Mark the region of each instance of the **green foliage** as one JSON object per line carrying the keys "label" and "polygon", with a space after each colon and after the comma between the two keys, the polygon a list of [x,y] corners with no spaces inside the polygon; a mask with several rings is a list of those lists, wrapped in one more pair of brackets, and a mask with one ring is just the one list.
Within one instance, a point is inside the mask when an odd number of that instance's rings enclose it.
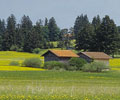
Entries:
{"label": "green foliage", "polygon": [[2,41],[3,50],[10,50],[10,47],[13,45],[15,45],[16,39],[15,41],[16,36],[15,38],[16,30],[16,19],[14,15],[12,13],[11,16],[8,17],[7,22],[7,28],[4,34],[3,35],[3,43]]}
{"label": "green foliage", "polygon": [[79,49],[80,44],[79,46],[80,41],[79,43],[80,38],[79,40],[80,36],[79,36],[82,29],[86,27],[87,24],[88,26],[89,22],[87,15],[80,14],[82,15],[80,17],[79,15],[76,19],[74,26],[74,30],[76,42],[76,48]]}
{"label": "green foliage", "polygon": [[101,20],[99,15],[96,16],[98,17],[95,16],[92,21],[92,25],[94,26],[94,31],[96,32],[99,27],[101,23]]}
{"label": "green foliage", "polygon": [[[83,15],[83,14],[77,17],[75,22],[74,29],[73,28],[69,29],[69,30],[65,28],[60,30],[56,22],[54,17],[50,18],[49,20],[46,18],[44,22],[40,19],[41,20],[37,21],[35,25],[33,25],[31,20],[29,16],[24,15],[22,18],[20,23],[16,23],[16,19],[14,15],[12,14],[8,17],[7,22],[7,23],[3,20],[0,19],[0,50],[6,51],[11,50],[18,51],[31,52],[36,48],[45,49],[58,47],[62,49],[68,49],[76,47],[76,49],[86,51],[101,51],[114,56],[114,53],[119,52],[120,44],[120,28],[119,26],[117,27],[112,19],[109,18],[109,16],[105,16],[102,20],[102,22],[99,16],[99,15],[96,17],[94,17],[92,23],[90,23],[88,18],[87,15]],[[56,46],[53,45],[55,44],[51,44],[51,41],[58,42],[58,45]],[[75,44],[72,44],[72,39],[74,39],[75,37]],[[72,34],[71,38],[68,33],[70,33]]]}
{"label": "green foliage", "polygon": [[17,61],[11,61],[9,65],[10,66],[19,66],[19,62]]}
{"label": "green foliage", "polygon": [[87,63],[84,59],[80,58],[71,58],[69,61],[69,65],[72,66],[74,66],[78,68],[75,70],[82,70],[80,69],[84,66],[83,65]]}
{"label": "green foliage", "polygon": [[65,67],[66,70],[71,71],[77,71],[77,67],[76,66],[72,66],[68,64],[65,66]]}
{"label": "green foliage", "polygon": [[97,47],[98,50],[96,51],[101,51],[106,53],[109,54],[114,54],[116,50],[117,50],[119,46],[118,47],[119,41],[119,35],[117,31],[117,28],[113,20],[111,19],[110,18],[107,14],[103,19],[101,24],[96,33],[97,43],[98,44]]}
{"label": "green foliage", "polygon": [[92,36],[91,40],[91,44],[89,45],[90,47],[89,46],[89,51],[98,51],[98,46],[97,39],[96,35],[99,28],[101,24],[101,20],[99,15],[96,16],[98,17],[95,16],[92,21],[93,30],[94,34]]}
{"label": "green foliage", "polygon": [[6,29],[5,26],[5,20],[1,20],[0,18],[0,35],[3,35]]}
{"label": "green foliage", "polygon": [[40,53],[41,49],[40,48],[36,48],[31,52],[38,54]]}
{"label": "green foliage", "polygon": [[44,26],[48,26],[48,20],[49,19],[45,18],[45,22]]}
{"label": "green foliage", "polygon": [[[83,29],[80,29],[82,30],[78,32],[78,40],[76,44],[76,49],[81,50],[83,49],[85,51],[90,50],[90,52],[93,45],[94,45],[94,41],[95,41],[93,37],[95,33],[94,32],[94,27],[90,24],[86,25]],[[84,45],[83,46],[83,44],[84,44]]]}
{"label": "green foliage", "polygon": [[2,44],[2,40],[3,42],[2,36],[0,36],[0,51],[4,50],[3,49]]}
{"label": "green foliage", "polygon": [[105,69],[109,69],[110,68],[103,63],[101,62],[93,62],[91,63],[85,64],[82,68],[83,71],[88,72],[101,72]]}
{"label": "green foliage", "polygon": [[18,49],[17,45],[13,45],[10,47],[10,51],[17,51]]}
{"label": "green foliage", "polygon": [[64,42],[65,41],[59,41],[57,44],[57,48],[59,48],[63,49],[65,47]]}
{"label": "green foliage", "polygon": [[74,29],[75,36],[76,42],[76,49],[79,50],[83,49],[85,51],[91,49],[91,43],[93,46],[93,44],[94,39],[93,41],[94,37],[93,39],[94,32],[94,28],[93,27],[89,22],[87,15],[83,15],[82,13],[82,15],[77,17],[75,22]]}
{"label": "green foliage", "polygon": [[15,51],[19,52],[23,52],[23,47],[19,48]]}
{"label": "green foliage", "polygon": [[50,41],[57,41],[59,37],[59,29],[53,16],[49,21],[48,25],[49,33],[49,37]]}
{"label": "green foliage", "polygon": [[28,58],[27,60],[26,58],[22,64],[22,66],[27,67],[40,68],[42,63],[42,61],[38,58]]}
{"label": "green foliage", "polygon": [[73,34],[72,33],[68,33],[68,29],[63,29],[60,31],[59,38],[59,39],[57,47],[63,49],[63,48],[67,49],[71,47],[73,48],[74,45],[71,44],[73,43],[71,43],[73,38],[72,37]]}
{"label": "green foliage", "polygon": [[54,48],[54,44],[52,43],[50,43],[50,48]]}
{"label": "green foliage", "polygon": [[64,63],[56,61],[48,61],[47,63],[46,61],[44,67],[45,65],[45,69],[52,70],[62,70],[75,71],[77,70],[77,67],[75,66],[71,66],[67,63]]}
{"label": "green foliage", "polygon": [[47,63],[46,61],[44,67],[45,65],[45,69],[50,69],[48,70],[54,69],[58,70],[62,68],[65,68],[65,64],[61,62],[55,61],[48,61]]}
{"label": "green foliage", "polygon": [[[20,24],[21,26],[20,26],[20,32],[22,37],[22,41],[23,43],[22,44],[23,44],[23,49],[25,52],[31,52],[32,50],[30,49],[31,41],[30,40],[31,39],[31,34],[33,33],[31,32],[33,26],[32,26],[32,21],[30,20],[29,16],[26,16],[25,15],[22,17],[21,24]],[[30,42],[30,43],[29,42]],[[32,48],[32,47],[31,47]]]}
{"label": "green foliage", "polygon": [[80,50],[89,51],[95,51],[106,52],[104,53],[115,55],[113,54],[117,51],[119,51],[120,45],[120,40],[119,27],[117,27],[112,19],[107,15],[102,19],[102,22],[99,16],[98,14],[98,16],[93,18],[92,24],[90,24],[88,20],[87,15],[86,16],[80,15],[82,16],[78,16],[76,19],[74,27],[74,30],[76,42],[76,49]]}
{"label": "green foliage", "polygon": [[20,49],[17,45],[12,45],[10,49],[10,51],[13,51],[22,52],[23,50],[22,46]]}

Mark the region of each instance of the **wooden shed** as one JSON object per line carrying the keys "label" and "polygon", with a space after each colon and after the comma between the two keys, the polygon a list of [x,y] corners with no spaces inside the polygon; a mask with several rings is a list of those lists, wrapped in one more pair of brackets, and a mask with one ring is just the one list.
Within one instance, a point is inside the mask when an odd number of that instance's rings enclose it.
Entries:
{"label": "wooden shed", "polygon": [[76,57],[80,57],[72,51],[70,50],[48,50],[47,52],[42,55],[43,57],[44,55],[44,60],[45,62],[50,61],[56,61],[65,62],[69,62],[67,61],[71,59],[70,58]]}
{"label": "wooden shed", "polygon": [[113,58],[103,52],[81,52],[77,54],[81,57],[80,58],[86,59],[85,60],[88,62],[92,62],[93,60],[96,61],[103,62],[107,65],[109,65],[109,59]]}

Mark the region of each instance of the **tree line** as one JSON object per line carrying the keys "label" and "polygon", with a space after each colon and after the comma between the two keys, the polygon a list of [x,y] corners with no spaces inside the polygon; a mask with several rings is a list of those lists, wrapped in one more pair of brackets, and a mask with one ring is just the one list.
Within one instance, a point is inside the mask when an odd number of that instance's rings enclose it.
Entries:
{"label": "tree line", "polygon": [[105,52],[105,53],[114,55],[114,53],[119,51],[120,49],[120,27],[117,27],[116,24],[115,24],[113,19],[109,19],[111,18],[107,15],[101,19],[99,15],[97,15],[97,16],[93,18],[92,22],[89,22],[89,20],[87,16],[88,15],[81,15],[76,18],[76,19],[74,27],[74,30],[76,42],[76,49],[86,51],[96,51]]}
{"label": "tree line", "polygon": [[[54,48],[54,46],[52,42],[50,41],[56,41],[58,42],[57,47],[60,48],[65,49],[69,49],[69,47],[71,47],[78,50],[87,51],[97,51],[104,52],[108,54],[113,54],[113,56],[115,52],[119,51],[120,47],[120,27],[115,24],[113,19],[109,19],[111,18],[107,15],[103,18],[101,19],[99,15],[94,17],[92,21],[93,22],[90,22],[87,16],[82,14],[76,18],[75,22],[73,27],[69,29],[60,29],[57,24],[54,17],[50,18],[49,21],[46,17],[44,21],[40,19],[40,20],[37,21],[35,25],[34,26],[29,16],[24,15],[21,19],[20,23],[17,23],[15,16],[12,13],[7,19],[7,21],[3,20],[5,19],[0,19],[0,50],[3,51],[13,50],[17,51],[32,52],[35,48],[46,49],[50,48]],[[75,40],[75,46],[70,42],[73,40]]]}
{"label": "tree line", "polygon": [[37,48],[46,49],[52,47],[52,44],[50,44],[50,41],[57,41],[59,38],[59,32],[60,30],[55,21],[54,17],[50,18],[49,21],[46,17],[44,23],[43,22],[40,18],[39,22],[38,20],[34,26],[29,16],[23,16],[20,23],[17,23],[16,20],[15,16],[12,14],[7,18],[7,22],[6,23],[4,19],[2,20],[0,20],[0,50],[6,51],[9,50],[14,50],[28,52],[32,52],[33,49]]}

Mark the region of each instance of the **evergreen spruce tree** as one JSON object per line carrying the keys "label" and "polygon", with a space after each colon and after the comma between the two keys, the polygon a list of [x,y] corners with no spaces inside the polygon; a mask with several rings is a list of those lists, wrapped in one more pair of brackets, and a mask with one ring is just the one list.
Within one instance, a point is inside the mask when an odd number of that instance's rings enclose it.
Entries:
{"label": "evergreen spruce tree", "polygon": [[51,41],[49,39],[49,31],[48,26],[44,26],[42,27],[41,28],[44,35],[44,38],[45,42]]}
{"label": "evergreen spruce tree", "polygon": [[101,24],[101,20],[99,15],[96,16],[98,17],[94,17],[92,21],[92,24],[94,28],[94,33],[92,37],[92,41],[93,39],[92,44],[90,51],[98,51],[98,48],[96,47],[98,47],[96,34],[97,34],[99,28]]}
{"label": "evergreen spruce tree", "polygon": [[7,22],[7,27],[6,31],[3,36],[3,43],[2,44],[3,50],[10,50],[10,48],[11,46],[16,44],[15,41],[16,36],[15,38],[16,30],[16,20],[14,15],[12,13],[10,17],[8,17]]}
{"label": "evergreen spruce tree", "polygon": [[80,17],[79,15],[76,19],[74,26],[74,32],[76,40],[77,43],[78,37],[79,30],[80,32],[88,23],[89,25],[89,21],[87,15],[84,15],[82,13]]}
{"label": "evergreen spruce tree", "polygon": [[46,42],[45,39],[45,34],[43,30],[41,29],[45,26],[41,26],[41,21],[38,21],[34,27],[35,32],[34,35],[36,35],[36,41],[35,39],[36,43],[35,48],[44,48],[44,42]]}
{"label": "evergreen spruce tree", "polygon": [[29,51],[27,47],[28,42],[26,41],[30,41],[28,39],[33,27],[32,25],[32,21],[30,20],[29,16],[25,16],[25,14],[22,18],[20,27],[20,31],[22,36],[22,41],[23,49],[25,52]]}
{"label": "evergreen spruce tree", "polygon": [[2,44],[3,42],[3,35],[4,35],[6,30],[5,21],[0,19],[0,50],[3,50]]}
{"label": "evergreen spruce tree", "polygon": [[40,42],[39,38],[39,34],[36,32],[34,28],[33,27],[31,31],[29,31],[29,32],[27,36],[26,35],[27,39],[25,42],[25,45],[23,46],[27,47],[23,49],[27,52],[32,52],[35,48],[39,48]]}
{"label": "evergreen spruce tree", "polygon": [[[81,30],[82,32],[84,28],[85,30],[86,26],[89,26],[89,21],[87,15],[83,15],[82,13],[82,15],[77,17],[75,23],[74,27],[74,31],[76,42],[76,49],[81,49],[80,45],[81,46],[80,44],[82,43],[79,43],[84,41],[84,39],[80,37],[83,36],[81,35],[85,33],[81,32]],[[80,38],[81,39],[83,40],[81,42]],[[87,35],[87,34],[86,33],[86,35]],[[84,42],[84,43],[85,43],[86,42]]]}
{"label": "evergreen spruce tree", "polygon": [[45,22],[44,26],[48,26],[48,20],[49,19],[45,18]]}
{"label": "evergreen spruce tree", "polygon": [[3,35],[6,29],[5,26],[5,21],[0,19],[0,35]]}
{"label": "evergreen spruce tree", "polygon": [[96,16],[98,17],[94,17],[92,21],[92,25],[94,26],[95,33],[96,32],[98,28],[99,28],[101,24],[101,20],[99,15]]}
{"label": "evergreen spruce tree", "polygon": [[[16,29],[16,44],[19,49],[21,49],[23,48],[23,43],[24,45],[23,40],[23,35],[21,31],[21,27],[20,24],[17,24]],[[21,51],[22,51],[23,50],[21,50]]]}
{"label": "evergreen spruce tree", "polygon": [[119,33],[120,35],[120,26],[117,27]]}
{"label": "evergreen spruce tree", "polygon": [[53,16],[49,21],[48,27],[49,31],[49,40],[52,41],[57,41],[59,37],[59,29]]}
{"label": "evergreen spruce tree", "polygon": [[91,47],[95,44],[93,44],[94,38],[93,40],[94,33],[94,29],[92,25],[91,24],[87,24],[89,25],[85,25],[87,26],[85,27],[80,31],[79,30],[78,37],[79,40],[78,41],[77,48],[79,50],[90,51],[94,48]]}
{"label": "evergreen spruce tree", "polygon": [[97,47],[99,51],[106,52],[104,53],[115,55],[113,54],[117,51],[115,50],[118,49],[118,42],[119,38],[118,40],[119,35],[117,31],[117,28],[113,20],[108,17],[110,16],[106,15],[103,19],[99,29],[98,30],[97,35],[96,33],[97,39],[98,47]]}

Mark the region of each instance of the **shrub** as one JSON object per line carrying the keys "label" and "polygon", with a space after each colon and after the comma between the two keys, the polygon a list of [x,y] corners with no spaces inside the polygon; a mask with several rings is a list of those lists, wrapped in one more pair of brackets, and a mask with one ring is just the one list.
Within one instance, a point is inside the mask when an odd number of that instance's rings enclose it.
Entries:
{"label": "shrub", "polygon": [[22,66],[28,67],[32,67],[37,68],[41,67],[42,63],[42,61],[38,58],[27,58],[29,59],[25,59],[25,60],[22,64]]}
{"label": "shrub", "polygon": [[76,66],[76,70],[82,70],[80,69],[84,66],[83,65],[87,63],[86,60],[85,60],[81,58],[71,58],[69,61],[70,66]]}
{"label": "shrub", "polygon": [[15,61],[11,61],[9,65],[12,66],[19,66],[19,62]]}
{"label": "shrub", "polygon": [[17,51],[18,47],[17,45],[13,45],[10,47],[10,51]]}
{"label": "shrub", "polygon": [[17,45],[13,45],[10,47],[10,51],[14,51],[21,52],[23,51],[23,47],[19,48]]}
{"label": "shrub", "polygon": [[109,69],[110,68],[103,63],[101,62],[91,62],[93,63],[85,64],[82,68],[82,70],[86,72],[101,72],[105,69]]}
{"label": "shrub", "polygon": [[65,64],[61,62],[55,61],[48,61],[47,63],[46,61],[44,67],[45,65],[45,69],[50,69],[48,70],[54,69],[58,70],[62,68],[65,69]]}
{"label": "shrub", "polygon": [[33,51],[33,53],[39,54],[40,52],[40,48],[35,48]]}
{"label": "shrub", "polygon": [[54,44],[52,43],[50,43],[50,48],[54,48]]}
{"label": "shrub", "polygon": [[78,68],[75,66],[70,66],[69,64],[56,61],[48,61],[47,63],[46,61],[44,67],[45,65],[45,69],[54,70],[63,70],[74,71]]}
{"label": "shrub", "polygon": [[23,52],[23,47],[19,48],[15,51],[19,52]]}
{"label": "shrub", "polygon": [[69,71],[76,71],[77,69],[77,67],[76,66],[72,66],[68,65],[64,67],[66,68],[65,69]]}

